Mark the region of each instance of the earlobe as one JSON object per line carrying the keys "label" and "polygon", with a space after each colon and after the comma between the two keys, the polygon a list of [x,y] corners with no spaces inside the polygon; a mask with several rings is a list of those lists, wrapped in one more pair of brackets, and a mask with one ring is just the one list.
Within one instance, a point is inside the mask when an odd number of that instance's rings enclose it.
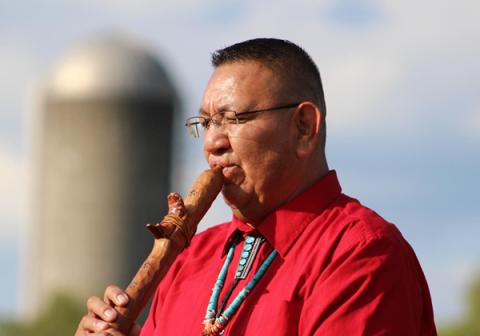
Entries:
{"label": "earlobe", "polygon": [[307,157],[314,152],[318,145],[321,120],[321,113],[318,107],[314,104],[310,102],[305,102],[299,105],[295,113],[295,122],[297,137],[297,155],[299,158],[303,158]]}

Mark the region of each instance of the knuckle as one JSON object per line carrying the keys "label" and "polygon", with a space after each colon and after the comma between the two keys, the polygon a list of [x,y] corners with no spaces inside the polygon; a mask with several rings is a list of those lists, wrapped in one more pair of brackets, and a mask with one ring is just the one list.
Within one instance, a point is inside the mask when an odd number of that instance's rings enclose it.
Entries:
{"label": "knuckle", "polygon": [[80,322],[80,326],[83,327],[88,323],[88,316],[84,315],[86,316],[83,316]]}
{"label": "knuckle", "polygon": [[108,303],[108,304],[112,305],[112,303],[115,305],[121,305],[119,306],[125,305],[128,301],[128,297],[126,293],[120,288],[119,287],[114,285],[109,285],[105,291],[104,296],[104,302]]}
{"label": "knuckle", "polygon": [[109,285],[106,290],[106,292],[117,293],[115,292],[121,291],[119,287],[115,285]]}
{"label": "knuckle", "polygon": [[122,293],[121,292],[120,288],[114,285],[111,285],[107,287],[104,293],[104,298],[107,299],[112,299],[120,293]]}
{"label": "knuckle", "polygon": [[95,296],[92,296],[87,299],[87,306],[89,309],[95,305],[95,302],[99,301],[97,300],[99,299]]}
{"label": "knuckle", "polygon": [[87,334],[89,331],[93,331],[93,329],[91,327],[91,319],[90,317],[86,315],[87,316],[83,316],[80,322],[76,332],[75,336],[79,336]]}

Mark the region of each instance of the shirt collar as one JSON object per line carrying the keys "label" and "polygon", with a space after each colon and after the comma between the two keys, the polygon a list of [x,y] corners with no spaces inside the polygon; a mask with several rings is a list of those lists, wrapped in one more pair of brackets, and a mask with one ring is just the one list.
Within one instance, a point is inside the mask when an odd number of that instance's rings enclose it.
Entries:
{"label": "shirt collar", "polygon": [[285,257],[290,248],[307,225],[333,202],[341,193],[341,188],[336,173],[333,169],[316,183],[287,203],[278,208],[267,216],[255,229],[235,217],[231,221],[224,248],[224,254],[230,245],[235,236],[239,231],[245,235],[257,231],[277,250],[281,257]]}

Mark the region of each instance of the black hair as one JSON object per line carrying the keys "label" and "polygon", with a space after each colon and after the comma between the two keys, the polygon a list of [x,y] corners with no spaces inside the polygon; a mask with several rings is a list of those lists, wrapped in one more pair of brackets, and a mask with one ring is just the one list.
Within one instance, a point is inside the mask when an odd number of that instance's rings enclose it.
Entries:
{"label": "black hair", "polygon": [[307,52],[297,45],[287,40],[272,38],[257,38],[234,44],[216,51],[212,55],[211,62],[215,68],[225,64],[246,61],[254,61],[259,62],[277,72],[285,76],[287,82],[297,85],[296,91],[304,96],[310,97],[320,108],[324,118],[326,113],[326,108],[323,88],[319,71],[316,65]]}

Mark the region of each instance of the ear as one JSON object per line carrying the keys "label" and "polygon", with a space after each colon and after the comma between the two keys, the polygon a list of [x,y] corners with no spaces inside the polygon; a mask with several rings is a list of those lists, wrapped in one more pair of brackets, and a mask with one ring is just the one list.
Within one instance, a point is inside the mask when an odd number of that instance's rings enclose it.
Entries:
{"label": "ear", "polygon": [[321,122],[323,122],[322,113],[316,105],[308,101],[300,104],[294,114],[294,124],[296,132],[297,148],[296,147],[297,155],[300,159],[305,158],[312,154],[317,149],[320,139]]}

